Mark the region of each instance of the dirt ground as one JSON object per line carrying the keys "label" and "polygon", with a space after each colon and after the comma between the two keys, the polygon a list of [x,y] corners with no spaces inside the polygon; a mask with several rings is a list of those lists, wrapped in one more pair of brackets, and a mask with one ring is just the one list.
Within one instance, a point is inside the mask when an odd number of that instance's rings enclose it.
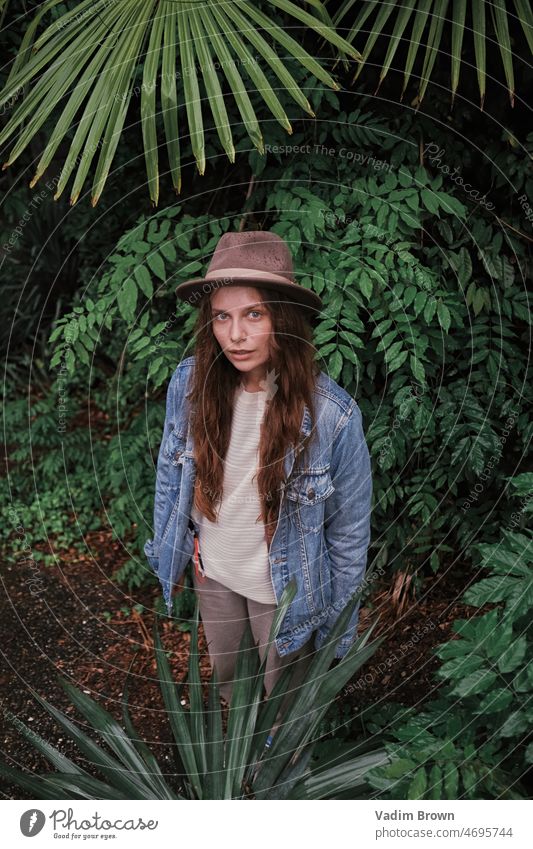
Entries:
{"label": "dirt ground", "polygon": [[[173,771],[171,732],[162,713],[164,708],[158,683],[152,640],[154,602],[160,592],[157,584],[128,593],[111,577],[124,556],[122,546],[105,533],[90,533],[86,539],[94,558],[73,550],[55,566],[40,565],[37,584],[35,569],[10,563],[3,566],[0,626],[1,665],[0,670],[1,716],[4,763],[35,772],[48,772],[48,764],[9,721],[15,716],[79,764],[83,756],[32,696],[30,687],[83,728],[85,723],[58,682],[58,674],[99,700],[120,722],[122,713],[121,699],[128,669],[135,656],[129,687],[129,703],[132,720],[141,737],[149,744],[163,770]],[[377,652],[340,694],[335,706],[346,715],[356,715],[361,708],[390,699],[409,706],[419,705],[434,694],[436,684],[432,677],[440,662],[431,653],[432,648],[452,637],[451,622],[478,612],[457,602],[467,586],[458,566],[426,580],[415,598],[411,588],[399,581],[378,584],[360,613],[359,633],[364,632],[379,614],[375,635],[386,636]],[[186,678],[190,635],[165,617],[160,622],[160,632],[176,682]],[[210,667],[201,624],[199,642],[203,682],[209,679]],[[1,798],[31,798],[30,794],[4,782],[0,786]],[[119,608],[142,604],[146,611],[127,616]],[[187,688],[182,692],[187,704]]]}

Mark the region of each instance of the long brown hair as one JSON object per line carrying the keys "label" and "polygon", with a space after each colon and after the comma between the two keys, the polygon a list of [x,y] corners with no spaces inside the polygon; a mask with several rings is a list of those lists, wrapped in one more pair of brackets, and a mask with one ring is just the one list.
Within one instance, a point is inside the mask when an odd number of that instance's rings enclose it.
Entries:
{"label": "long brown hair", "polygon": [[[278,291],[258,289],[272,322],[272,336],[267,371],[275,379],[275,390],[268,393],[260,435],[257,484],[261,505],[261,517],[265,525],[269,544],[277,523],[281,494],[281,484],[284,479],[284,456],[290,444],[300,452],[300,461],[305,462],[309,443],[314,433],[315,413],[313,394],[316,376],[321,372],[316,360],[311,319],[306,310],[295,303],[289,302]],[[221,350],[212,329],[210,295],[201,299],[195,330],[195,365],[191,388],[187,398],[191,403],[190,423],[195,449],[196,474],[194,500],[195,507],[212,521],[216,521],[218,502],[222,497],[225,458],[230,440],[235,390],[242,376]],[[299,435],[305,403],[311,415],[311,431],[309,437],[301,441]]]}

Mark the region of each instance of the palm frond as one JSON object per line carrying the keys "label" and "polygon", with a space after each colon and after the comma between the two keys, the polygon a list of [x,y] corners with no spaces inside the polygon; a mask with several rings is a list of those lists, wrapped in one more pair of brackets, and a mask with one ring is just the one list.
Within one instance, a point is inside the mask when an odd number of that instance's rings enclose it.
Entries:
{"label": "palm frond", "polygon": [[[53,198],[58,199],[76,168],[69,203],[76,203],[92,163],[98,153],[91,198],[94,207],[103,191],[134,94],[137,71],[142,68],[140,91],[140,118],[150,199],[156,205],[159,199],[158,118],[161,113],[173,187],[179,194],[181,186],[178,107],[185,105],[189,137],[199,173],[205,173],[204,108],[209,107],[220,143],[232,163],[236,156],[222,82],[227,82],[253,146],[262,154],[265,149],[259,121],[250,96],[252,90],[260,96],[270,112],[288,132],[292,130],[287,116],[258,62],[269,64],[283,87],[301,108],[313,115],[310,104],[288,68],[288,61],[277,56],[277,47],[330,88],[339,89],[337,82],[307,50],[281,24],[246,0],[224,3],[219,0],[206,0],[202,5],[184,0],[99,0],[85,0],[49,24],[36,38],[37,29],[59,0],[50,0],[42,5],[27,29],[0,98],[0,108],[13,99],[17,105],[0,133],[0,145],[18,135],[3,168],[13,164],[60,106],[62,110],[39,161],[30,185],[34,187],[45,171],[61,143],[76,129]],[[323,2],[312,0],[310,13],[289,0],[271,0],[271,4],[291,21],[318,34],[345,57],[360,58],[356,50],[335,31]],[[237,67],[243,65],[254,87],[248,91]],[[260,60],[251,55],[246,43],[252,44]]]}
{"label": "palm frond", "polygon": [[[378,40],[385,40],[388,44],[381,70],[378,88],[390,69],[401,39],[408,39],[409,45],[405,62],[402,98],[412,73],[419,46],[424,46],[425,50],[417,95],[413,104],[418,107],[422,101],[433,70],[442,48],[443,33],[450,27],[451,92],[453,101],[458,87],[465,33],[472,35],[481,109],[484,103],[486,83],[487,40],[496,44],[501,57],[511,105],[513,106],[515,89],[510,29],[510,19],[518,18],[530,51],[533,55],[533,12],[527,0],[513,0],[517,15],[515,17],[504,0],[452,0],[405,0],[401,3],[372,0],[361,4],[353,0],[345,0],[333,16],[333,23],[337,28],[342,23],[350,28],[346,40],[355,45],[357,38],[367,33],[366,42],[362,50],[362,60],[358,65],[354,79],[358,78]],[[490,9],[491,31],[487,32],[487,9]],[[355,10],[357,14],[353,23],[349,22]],[[392,27],[386,27],[392,15]],[[406,27],[411,20],[410,35]]]}

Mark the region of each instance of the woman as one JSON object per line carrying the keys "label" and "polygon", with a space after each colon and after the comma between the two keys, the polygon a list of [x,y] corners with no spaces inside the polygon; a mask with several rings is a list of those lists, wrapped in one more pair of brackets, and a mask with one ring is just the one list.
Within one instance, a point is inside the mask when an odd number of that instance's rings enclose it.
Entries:
{"label": "woman", "polygon": [[[177,286],[177,297],[199,306],[194,355],[180,362],[169,383],[164,433],[158,455],[153,538],[144,545],[147,558],[160,579],[170,615],[172,608],[172,591],[193,556],[193,578],[212,666],[216,666],[222,697],[229,702],[237,651],[247,619],[263,659],[274,612],[285,585],[294,577],[298,588],[267,655],[265,686],[267,697],[286,664],[296,664],[295,683],[303,679],[314,650],[326,641],[336,619],[363,579],[370,535],[371,469],[359,408],[346,391],[319,369],[312,341],[312,311],[322,307],[317,295],[294,281],[290,251],[279,235],[269,232],[226,233],[218,242],[206,276]],[[359,605],[336,649],[335,658],[342,658],[355,638]]]}

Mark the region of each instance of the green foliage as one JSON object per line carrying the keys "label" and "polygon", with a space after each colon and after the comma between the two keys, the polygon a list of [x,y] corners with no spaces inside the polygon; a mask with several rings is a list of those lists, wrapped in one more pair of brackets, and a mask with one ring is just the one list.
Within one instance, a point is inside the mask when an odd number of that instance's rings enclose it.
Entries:
{"label": "green foliage", "polygon": [[[383,709],[373,710],[367,727],[369,731],[388,728],[386,748],[392,760],[389,765],[372,771],[368,780],[386,798],[436,799],[477,798],[527,798],[519,780],[533,763],[532,722],[533,675],[530,661],[533,645],[531,623],[533,608],[533,534],[503,529],[501,541],[495,544],[477,546],[482,558],[481,569],[489,574],[468,588],[461,601],[479,608],[494,604],[490,610],[472,618],[456,620],[452,625],[457,637],[439,646],[434,652],[443,662],[436,675],[443,683],[437,697],[426,704],[423,711],[395,709],[389,704]],[[516,496],[527,494],[529,506],[533,492],[533,473],[525,473],[510,482]]]}
{"label": "green foliage", "polygon": [[94,458],[102,455],[105,442],[91,448],[91,432],[83,426],[67,431],[58,408],[58,398],[53,386],[49,393],[31,404],[31,417],[28,421],[28,401],[24,397],[4,404],[3,421],[6,431],[11,434],[8,453],[7,482],[0,504],[0,544],[9,559],[17,559],[30,550],[32,558],[50,564],[54,562],[54,555],[35,548],[36,544],[52,542],[57,552],[74,546],[83,551],[85,547],[83,536],[87,531],[100,529],[103,516],[96,510],[97,494],[87,486]]}
{"label": "green foliage", "polygon": [[[61,677],[60,682],[83,717],[92,734],[81,731],[66,715],[35,693],[35,698],[54,718],[66,734],[73,739],[87,762],[103,777],[96,778],[18,720],[14,720],[19,731],[56,770],[35,776],[0,763],[1,776],[31,792],[34,798],[143,799],[301,799],[332,798],[349,790],[365,793],[368,769],[388,760],[381,747],[360,741],[343,747],[341,763],[332,768],[331,762],[320,757],[311,765],[318,728],[333,699],[349,678],[373,655],[383,638],[368,643],[372,628],[355,642],[339,664],[330,669],[337,644],[359,599],[356,593],[339,617],[331,633],[331,639],[315,653],[305,682],[291,687],[293,673],[288,666],[265,701],[262,697],[267,651],[261,663],[248,625],[240,643],[225,738],[222,729],[222,718],[216,670],[210,679],[207,708],[202,697],[198,649],[199,608],[196,603],[191,639],[188,674],[189,710],[182,705],[182,684],[175,685],[155,621],[154,640],[159,680],[167,720],[174,738],[176,773],[163,773],[153,753],[136,732],[128,708],[128,685],[124,693],[122,726],[93,699]],[[296,588],[294,580],[285,590],[270,630],[268,645],[274,640]],[[274,734],[272,746],[267,750],[265,742],[286,696],[282,723]],[[103,740],[105,749],[93,739],[95,734]]]}
{"label": "green foliage", "polygon": [[[374,496],[372,545],[381,567],[434,573],[452,555],[472,559],[471,542],[483,524],[487,543],[495,541],[498,527],[510,521],[510,504],[505,496],[507,469],[519,467],[531,441],[532,427],[521,386],[527,385],[530,310],[517,267],[528,263],[526,247],[513,230],[520,230],[520,210],[504,213],[512,229],[504,229],[449,176],[456,161],[473,165],[468,147],[428,118],[377,117],[363,104],[352,113],[341,112],[336,94],[315,91],[314,108],[324,97],[338,113],[335,123],[317,124],[315,136],[295,132],[288,152],[281,131],[265,158],[252,151],[249,164],[258,177],[267,163],[269,180],[257,180],[244,211],[288,240],[301,283],[320,294],[325,305],[314,332],[319,364],[359,402],[373,465]],[[150,577],[142,551],[152,517],[156,455],[163,425],[165,387],[178,362],[192,352],[195,308],[175,301],[174,288],[179,282],[202,272],[220,236],[241,222],[228,208],[223,215],[189,214],[179,204],[138,220],[120,239],[100,278],[77,296],[72,310],[59,317],[50,336],[58,379],[49,390],[55,394],[61,377],[67,381],[70,405],[82,410],[90,399],[104,417],[95,432],[70,414],[67,432],[58,437],[47,423],[50,451],[31,460],[40,487],[58,487],[61,464],[86,475],[73,500],[102,517],[119,540],[128,537],[128,562],[118,570],[131,589]],[[444,151],[454,151],[447,173],[431,156],[420,162],[419,127],[429,145],[436,138]],[[519,149],[511,148],[519,189],[528,184],[530,172]],[[12,449],[21,463],[28,462],[28,433],[22,433]],[[479,179],[490,185],[494,175],[489,166]]]}

